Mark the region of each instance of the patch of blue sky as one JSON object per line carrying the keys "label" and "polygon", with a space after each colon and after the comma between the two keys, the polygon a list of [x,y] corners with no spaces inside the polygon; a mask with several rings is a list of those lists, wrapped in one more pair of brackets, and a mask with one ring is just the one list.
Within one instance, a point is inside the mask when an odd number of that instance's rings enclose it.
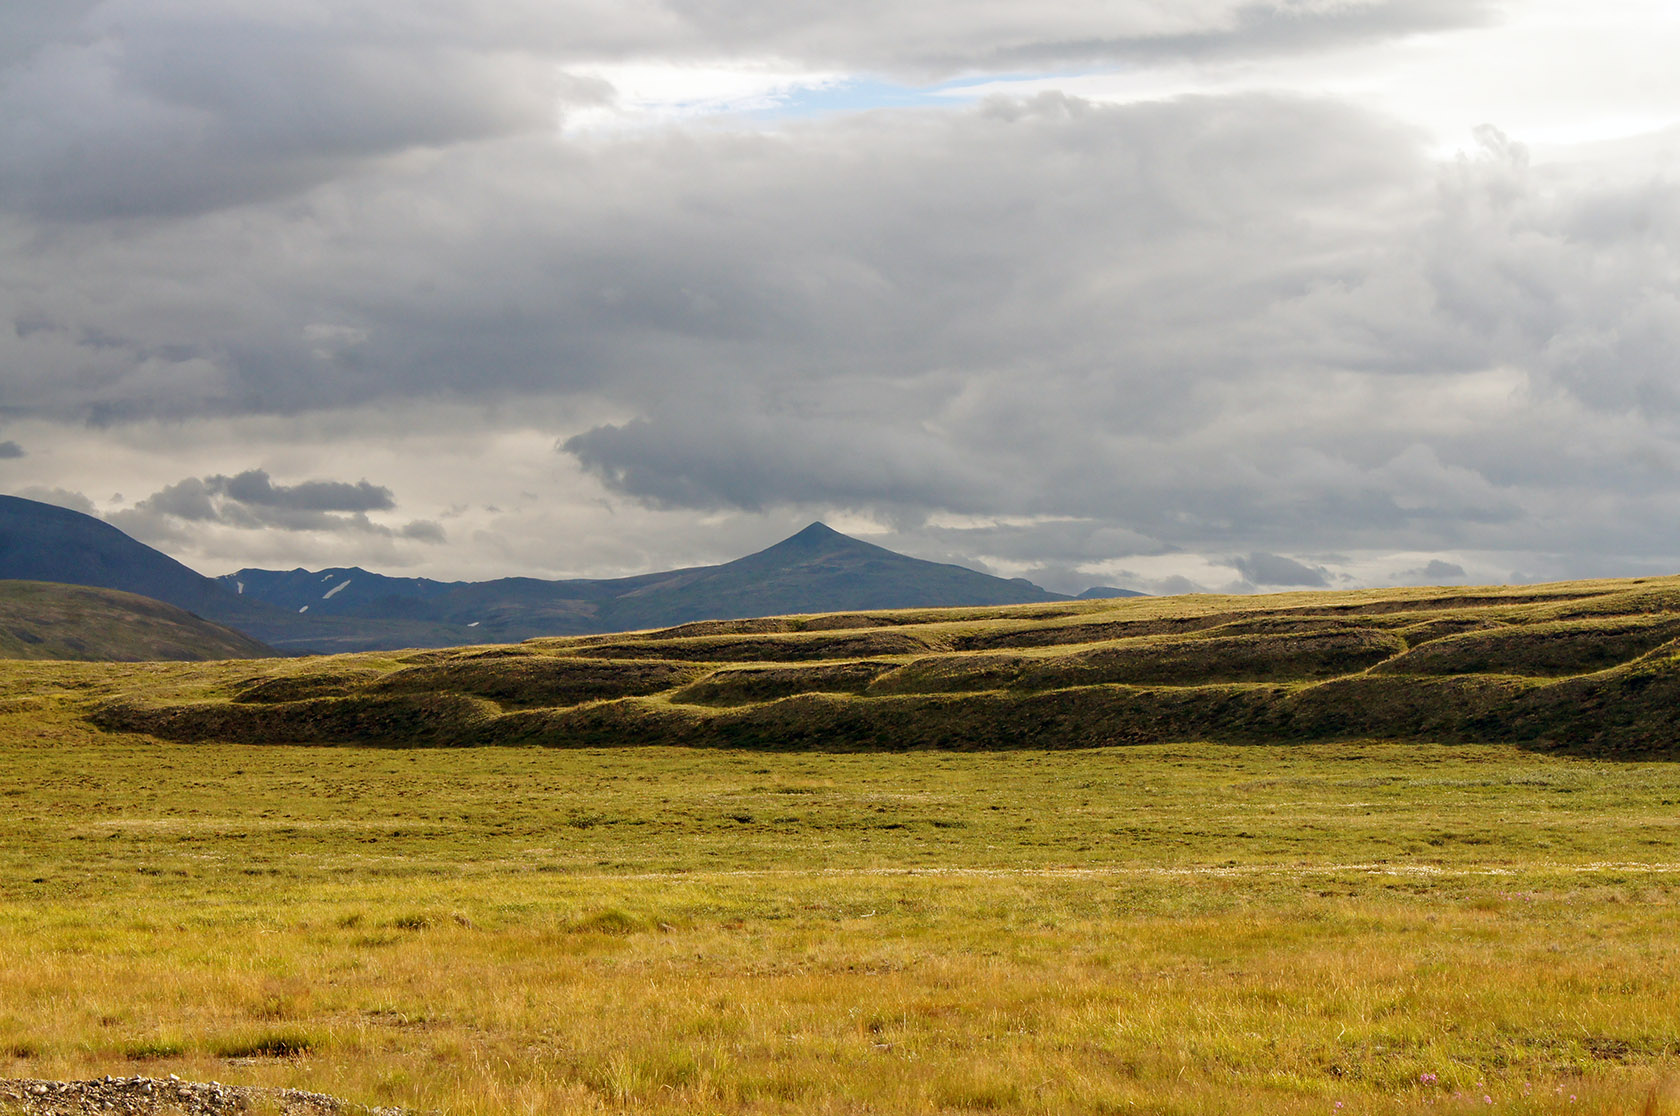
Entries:
{"label": "patch of blue sky", "polygon": [[1059,79],[1088,76],[1084,73],[1071,74],[998,74],[969,77],[925,86],[906,85],[871,77],[858,77],[816,85],[795,87],[777,96],[773,104],[759,107],[754,115],[780,118],[831,115],[886,109],[961,105],[983,97],[1005,93],[1018,82],[1023,88],[1036,92]]}

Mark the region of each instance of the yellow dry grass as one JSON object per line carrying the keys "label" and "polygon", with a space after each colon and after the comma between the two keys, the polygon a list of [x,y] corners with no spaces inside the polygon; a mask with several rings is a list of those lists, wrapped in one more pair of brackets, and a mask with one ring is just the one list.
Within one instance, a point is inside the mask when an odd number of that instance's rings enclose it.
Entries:
{"label": "yellow dry grass", "polygon": [[1668,764],[1584,762],[1486,746],[1330,745],[1270,748],[1191,745],[1045,753],[808,755],[674,749],[425,751],[176,745],[96,735],[17,712],[0,719],[0,1075],[77,1077],[143,1072],[307,1088],[445,1113],[1143,1112],[1174,1113],[1671,1112],[1679,1042],[1680,772]]}

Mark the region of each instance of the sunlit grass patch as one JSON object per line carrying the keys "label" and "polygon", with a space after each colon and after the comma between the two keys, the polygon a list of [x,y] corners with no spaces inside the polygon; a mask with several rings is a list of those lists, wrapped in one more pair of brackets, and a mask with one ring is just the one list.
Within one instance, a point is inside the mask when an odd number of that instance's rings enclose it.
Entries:
{"label": "sunlit grass patch", "polygon": [[259,1057],[274,1058],[294,1058],[309,1054],[326,1045],[326,1040],[318,1033],[299,1028],[257,1028],[217,1037],[208,1042],[208,1052],[219,1058],[230,1059]]}

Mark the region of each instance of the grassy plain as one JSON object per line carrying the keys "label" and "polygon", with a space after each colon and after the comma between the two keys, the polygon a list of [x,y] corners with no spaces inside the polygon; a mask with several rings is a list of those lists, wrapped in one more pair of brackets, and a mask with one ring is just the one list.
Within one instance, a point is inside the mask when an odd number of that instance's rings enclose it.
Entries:
{"label": "grassy plain", "polygon": [[1505,590],[1417,590],[777,619],[479,649],[253,663],[0,665],[0,1076],[70,1077],[141,1072],[323,1090],[361,1101],[451,1113],[1172,1113],[1677,1112],[1680,1099],[1680,766],[1671,762],[1680,702],[1680,581],[1661,579]]}
{"label": "grassy plain", "polygon": [[96,737],[67,723],[50,743],[8,742],[0,846],[0,1075],[77,1077],[144,1072],[319,1089],[361,1100],[449,1112],[1663,1112],[1680,1042],[1680,768],[1545,757],[1502,747],[1357,744],[1254,747],[1187,745],[1049,752],[796,755],[664,748],[415,750],[177,745]]}

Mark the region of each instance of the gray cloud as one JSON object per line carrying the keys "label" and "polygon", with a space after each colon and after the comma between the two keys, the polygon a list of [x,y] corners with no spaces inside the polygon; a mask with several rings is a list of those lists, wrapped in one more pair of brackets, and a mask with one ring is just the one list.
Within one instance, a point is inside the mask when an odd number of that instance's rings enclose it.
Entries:
{"label": "gray cloud", "polygon": [[[637,137],[598,144],[587,157],[526,137],[349,177],[297,204],[156,227],[118,240],[70,234],[0,255],[0,298],[22,327],[0,337],[20,412],[117,422],[145,414],[294,413],[382,400],[555,397],[599,400],[623,418],[576,431],[560,444],[612,493],[664,507],[755,512],[787,507],[864,509],[907,531],[931,513],[1073,516],[1129,529],[1134,553],[1168,549],[1555,549],[1557,516],[1608,531],[1633,553],[1661,553],[1652,500],[1670,500],[1676,410],[1663,394],[1674,293],[1662,260],[1677,235],[1675,190],[1657,184],[1636,193],[1536,173],[1494,133],[1465,161],[1435,167],[1404,128],[1323,100],[1237,96],[1107,108],[1055,95],[961,110],[818,122],[766,136]],[[1585,484],[1623,514],[1562,509],[1558,493]],[[221,281],[234,259],[252,261],[236,281]],[[422,220],[447,198],[452,221]]]}
{"label": "gray cloud", "polygon": [[360,534],[433,543],[446,541],[441,525],[429,520],[414,520],[396,529],[373,521],[365,513],[395,509],[391,490],[368,482],[306,481],[291,485],[275,484],[265,470],[249,470],[233,476],[190,477],[169,485],[127,508],[111,512],[104,518],[145,541],[178,540],[189,537],[193,525],[227,527],[245,531],[268,530]]}
{"label": "gray cloud", "polygon": [[1424,580],[1434,583],[1444,583],[1464,580],[1467,575],[1463,567],[1455,563],[1435,559],[1426,564],[1418,572]]}
{"label": "gray cloud", "polygon": [[1287,557],[1257,551],[1246,556],[1231,559],[1231,563],[1248,582],[1257,586],[1326,587],[1330,583],[1325,570],[1322,566],[1309,566]]}
{"label": "gray cloud", "polygon": [[397,534],[401,538],[434,544],[442,544],[448,541],[442,525],[432,520],[413,520],[398,529]]}
{"label": "gray cloud", "polygon": [[1160,581],[1153,586],[1152,591],[1155,595],[1178,595],[1205,592],[1205,589],[1181,575],[1173,575]]}
{"label": "gray cloud", "polygon": [[233,477],[210,477],[205,483],[228,498],[248,506],[323,512],[361,512],[390,509],[395,507],[391,490],[382,486],[375,486],[364,480],[356,483],[325,481],[307,481],[292,485],[275,485],[264,470],[249,470]]}
{"label": "gray cloud", "polygon": [[382,0],[344,0],[328,14],[286,5],[247,8],[167,4],[157,0],[107,0],[103,3],[17,0],[0,15],[0,117],[0,207],[52,219],[81,221],[185,215],[292,195],[352,172],[370,160],[524,133],[551,134],[567,110],[604,103],[615,94],[599,79],[565,71],[587,63],[664,59],[710,62],[729,57],[773,57],[804,65],[932,79],[967,72],[1295,53],[1484,22],[1492,9],[1489,3],[1385,0],[1333,5],[1215,2],[1168,12],[1155,5],[1065,3],[1034,6],[871,3],[863,6],[765,5],[755,0],[703,5],[682,0],[617,5],[581,0],[502,11],[490,5],[418,6]]}
{"label": "gray cloud", "polygon": [[0,443],[0,460],[21,458],[26,456],[26,451],[15,441],[7,440]]}
{"label": "gray cloud", "polygon": [[998,69],[1043,69],[1079,64],[1154,63],[1170,60],[1252,59],[1329,50],[1356,44],[1487,24],[1496,17],[1492,3],[1445,0],[1389,0],[1357,4],[1313,5],[1285,2],[1237,4],[1211,25],[1151,34],[1128,33],[1057,39],[1026,38],[998,45],[985,52],[912,55],[904,61],[935,73],[983,67]]}
{"label": "gray cloud", "polygon": [[[119,241],[66,235],[44,260],[24,246],[5,257],[37,274],[56,263],[69,290],[38,296],[22,273],[0,277],[22,329],[0,347],[26,374],[17,405],[111,421],[175,410],[285,412],[392,396],[606,391],[643,409],[669,397],[782,394],[796,410],[828,403],[797,396],[861,377],[924,411],[936,397],[972,399],[978,376],[1009,384],[1042,371],[1128,421],[1171,426],[1192,401],[1178,372],[1186,361],[1215,370],[1245,347],[1205,337],[1193,320],[1226,313],[1243,329],[1312,280],[1290,256],[1361,249],[1327,242],[1335,221],[1383,217],[1357,211],[1398,174],[1421,173],[1402,133],[1330,104],[1273,100],[1194,102],[1114,110],[1052,96],[970,112],[908,114],[888,126],[850,122],[814,125],[787,138],[719,136],[667,148],[661,139],[604,146],[585,162],[547,141],[507,141],[488,161],[475,152],[353,179],[316,193],[306,205],[167,226]],[[1212,254],[1223,270],[1189,295],[1189,276],[1155,278],[1161,260],[1193,273]],[[78,308],[103,296],[116,302],[93,323]],[[256,264],[230,283],[216,280],[236,257]],[[425,221],[439,199],[448,199],[456,220]],[[1273,212],[1280,203],[1309,219],[1304,231]],[[271,256],[274,242],[292,243],[295,255]]]}
{"label": "gray cloud", "polygon": [[[1307,575],[1264,564],[1277,555],[1328,581],[1358,556],[1377,577],[1410,578],[1424,553],[1449,566],[1557,574],[1668,561],[1680,498],[1680,411],[1672,354],[1680,349],[1680,191],[1667,171],[1536,162],[1495,128],[1443,165],[1406,126],[1323,98],[1240,95],[1107,107],[1059,95],[816,119],[753,130],[699,129],[577,139],[557,130],[564,110],[611,94],[561,70],[593,60],[767,56],[925,77],[993,66],[1274,56],[1485,21],[1488,5],[1429,3],[965,6],[696,4],[406,5],[350,0],[319,12],[113,0],[79,7],[6,6],[0,32],[0,367],[32,482],[60,484],[42,428],[93,423],[111,431],[249,415],[312,432],[331,414],[386,413],[386,425],[335,439],[381,475],[380,445],[425,407],[485,409],[436,443],[515,429],[561,451],[506,487],[450,500],[513,507],[517,490],[569,486],[567,496],[756,537],[755,524],[848,512],[886,527],[882,542],[1082,588],[1147,555],[1129,586],[1221,585],[1206,556],[1248,553],[1246,577]],[[154,474],[152,495],[112,519],[182,541],[236,531],[269,541],[318,532],[398,544],[441,540],[443,509],[419,507],[405,480],[406,527],[385,526],[396,497],[380,486],[235,474],[244,448]],[[529,513],[484,529],[485,547],[517,547]],[[596,546],[601,562],[631,566],[637,555]],[[952,516],[1022,524],[947,529]]]}
{"label": "gray cloud", "polygon": [[130,0],[102,4],[80,21],[24,17],[36,33],[32,50],[0,78],[0,205],[42,217],[83,220],[186,214],[285,195],[334,178],[367,159],[554,126],[561,103],[593,103],[609,92],[597,82],[562,78],[554,66],[510,43],[468,42],[371,19],[377,6],[364,4],[324,21],[295,8],[231,11]]}
{"label": "gray cloud", "polygon": [[715,57],[720,53],[756,52],[816,64],[899,74],[917,81],[979,71],[1041,70],[1070,65],[1137,65],[1185,59],[1258,58],[1332,49],[1348,44],[1479,25],[1492,20],[1498,9],[1484,0],[1372,0],[1342,4],[1306,4],[1288,0],[1221,0],[1176,5],[1062,2],[1029,5],[940,3],[899,4],[884,0],[863,0],[845,5],[798,3],[767,5],[751,0],[670,0],[659,7],[667,20],[650,24],[660,38],[643,40],[661,52]]}
{"label": "gray cloud", "polygon": [[81,492],[48,486],[26,486],[15,491],[15,495],[23,498],[66,508],[86,514],[95,514],[95,506],[91,500]]}
{"label": "gray cloud", "polygon": [[97,6],[100,0],[10,0],[0,11],[0,70],[28,59],[36,52],[49,45],[73,42],[81,37],[80,25],[89,12]]}

